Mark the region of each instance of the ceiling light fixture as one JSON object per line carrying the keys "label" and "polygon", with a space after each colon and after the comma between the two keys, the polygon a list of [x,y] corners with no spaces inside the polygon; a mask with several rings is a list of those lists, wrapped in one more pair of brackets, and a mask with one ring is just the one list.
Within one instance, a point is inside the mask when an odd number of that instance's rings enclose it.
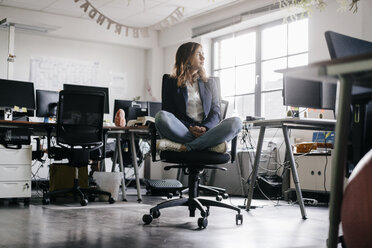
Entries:
{"label": "ceiling light fixture", "polygon": [[28,22],[28,21],[18,19],[10,18],[6,18],[0,21],[0,26],[4,28],[6,28],[10,26],[14,26],[16,29],[24,31],[29,31],[33,32],[46,33],[59,29],[59,27],[50,25],[41,24]]}

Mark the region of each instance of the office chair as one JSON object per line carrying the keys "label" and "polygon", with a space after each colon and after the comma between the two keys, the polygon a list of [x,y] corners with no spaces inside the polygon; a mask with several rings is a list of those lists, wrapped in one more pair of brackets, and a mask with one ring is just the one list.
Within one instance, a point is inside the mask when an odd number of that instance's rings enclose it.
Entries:
{"label": "office chair", "polygon": [[[370,88],[359,86],[352,86],[352,101],[351,110],[353,118],[350,119],[351,132],[349,135],[352,141],[353,147],[348,148],[348,167],[347,176],[349,176],[353,168],[358,162],[372,147],[372,133],[369,128],[372,124],[372,89]],[[331,59],[338,59],[350,56],[354,56],[372,53],[372,42],[355,38],[331,31],[326,31],[325,36]],[[371,77],[366,76],[366,80]]]}
{"label": "office chair", "polygon": [[79,167],[87,166],[91,160],[95,160],[100,159],[100,153],[97,158],[97,152],[103,145],[103,125],[104,95],[102,92],[91,92],[61,91],[59,97],[56,132],[56,142],[58,146],[50,147],[50,139],[48,139],[48,157],[57,160],[68,159],[68,165],[74,167],[75,171],[75,176],[72,188],[56,190],[43,194],[43,204],[49,204],[50,198],[60,194],[72,193],[75,199],[79,196],[81,206],[87,205],[88,201],[85,194],[88,194],[90,200],[93,200],[92,196],[99,194],[108,196],[110,205],[115,202],[110,193],[92,188],[80,188],[78,179]]}
{"label": "office chair", "polygon": [[[203,191],[205,193],[210,193],[215,196],[217,201],[222,201],[222,199],[226,199],[228,198],[228,194],[227,194],[225,189],[219,187],[209,186],[199,184],[199,190]],[[229,102],[226,100],[221,100],[220,103],[221,121],[225,118],[227,113]],[[187,193],[188,191],[188,187],[182,187],[184,188],[180,193],[181,195]],[[215,77],[216,78],[213,78],[217,84],[219,89],[220,84],[219,83],[219,78]],[[215,176],[216,170],[212,170],[211,175],[212,179]],[[169,194],[167,199],[172,198],[172,194]]]}
{"label": "office chair", "polygon": [[[162,162],[177,164],[164,167],[165,171],[174,168],[182,169],[184,174],[188,175],[188,187],[189,197],[185,198],[181,196],[177,199],[168,200],[157,205],[150,209],[150,214],[145,214],[142,219],[145,224],[150,224],[154,218],[160,218],[160,209],[178,206],[187,206],[189,210],[189,216],[194,218],[196,209],[198,209],[201,213],[201,218],[198,219],[197,223],[200,228],[207,228],[208,222],[209,210],[211,206],[230,209],[239,212],[236,215],[236,224],[242,224],[243,220],[243,217],[240,213],[240,209],[236,207],[217,201],[199,198],[199,191],[209,187],[201,188],[199,183],[200,179],[199,175],[206,169],[209,169],[226,171],[226,168],[217,166],[226,163],[231,159],[232,163],[235,159],[236,145],[236,136],[232,141],[231,155],[227,153],[217,153],[209,151],[191,151],[185,152],[163,151],[160,152],[160,158]],[[155,125],[150,125],[151,139],[151,146],[152,160],[156,162],[156,137],[157,137]],[[162,97],[164,103],[164,90],[167,85],[169,75],[165,74],[163,77],[162,86]],[[217,192],[212,187],[208,191]]]}

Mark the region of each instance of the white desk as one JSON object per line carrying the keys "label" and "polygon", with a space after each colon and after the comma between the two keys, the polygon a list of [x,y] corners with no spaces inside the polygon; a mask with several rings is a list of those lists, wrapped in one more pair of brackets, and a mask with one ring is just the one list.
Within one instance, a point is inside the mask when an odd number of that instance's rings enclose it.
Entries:
{"label": "white desk", "polygon": [[330,223],[329,228],[328,247],[337,247],[339,226],[340,222],[340,214],[343,192],[343,186],[344,174],[346,163],[347,146],[349,129],[349,123],[352,86],[358,85],[372,88],[372,53],[368,54],[360,55],[340,59],[336,59],[312,64],[305,66],[278,71],[287,76],[304,79],[317,80],[323,80],[329,82],[335,82],[339,81],[338,97],[338,101],[336,109],[337,122],[335,130],[335,141],[334,158],[332,162],[331,193],[330,204],[330,213],[329,217]]}
{"label": "white desk", "polygon": [[266,128],[280,128],[282,129],[286,147],[286,151],[288,156],[291,168],[293,181],[294,183],[298,202],[300,206],[301,214],[302,218],[306,220],[306,210],[305,210],[302,196],[301,189],[295,162],[289,138],[288,130],[291,129],[316,130],[333,130],[335,126],[335,120],[309,119],[285,118],[283,119],[261,120],[249,122],[246,123],[252,126],[261,128],[260,129],[257,147],[252,174],[252,178],[248,195],[246,210],[249,211],[253,195],[254,186],[257,176],[262,147]]}

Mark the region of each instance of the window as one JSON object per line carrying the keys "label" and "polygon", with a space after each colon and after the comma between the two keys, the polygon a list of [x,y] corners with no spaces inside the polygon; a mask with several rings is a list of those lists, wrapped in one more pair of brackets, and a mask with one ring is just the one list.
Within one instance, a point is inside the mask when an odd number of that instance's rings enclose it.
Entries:
{"label": "window", "polygon": [[308,19],[301,20],[289,23],[276,22],[220,37],[213,40],[213,75],[220,77],[222,98],[228,100],[242,118],[248,115],[261,116],[268,118],[279,118],[285,116],[286,108],[283,104],[282,93],[283,83],[282,74],[275,72],[276,70],[305,65],[308,63]]}

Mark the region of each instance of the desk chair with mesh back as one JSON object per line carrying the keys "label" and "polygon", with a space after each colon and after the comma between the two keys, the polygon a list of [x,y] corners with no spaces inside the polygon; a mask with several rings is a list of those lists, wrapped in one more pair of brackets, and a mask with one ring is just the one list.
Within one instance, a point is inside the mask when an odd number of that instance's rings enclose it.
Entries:
{"label": "desk chair with mesh back", "polygon": [[[68,159],[68,165],[74,167],[75,171],[75,177],[73,180],[73,188],[55,190],[44,194],[43,199],[43,204],[48,204],[51,197],[61,194],[72,193],[75,198],[80,197],[80,204],[83,206],[87,205],[88,201],[85,194],[88,194],[90,200],[92,196],[100,194],[108,196],[110,203],[114,203],[114,199],[111,197],[111,193],[91,188],[80,188],[78,179],[79,167],[87,166],[91,160],[100,159],[101,154],[96,152],[103,146],[103,122],[104,100],[104,94],[100,92],[92,92],[60,91],[59,98],[57,119],[56,136],[57,146],[50,147],[50,142],[48,142],[48,157],[57,160]],[[94,154],[98,157],[93,157]],[[70,181],[70,178],[65,179]]]}
{"label": "desk chair with mesh back", "polygon": [[[229,160],[234,161],[236,149],[236,136],[232,141],[231,155],[227,153],[217,153],[205,150],[206,151],[191,151],[185,152],[163,151],[160,152],[160,158],[162,162],[176,164],[167,166],[163,169],[168,170],[174,168],[182,169],[184,174],[188,175],[188,198],[182,197],[163,202],[150,209],[150,214],[146,214],[142,217],[145,224],[150,224],[154,218],[158,218],[160,215],[160,209],[178,206],[185,206],[189,208],[189,217],[194,217],[197,208],[201,213],[201,218],[199,218],[197,223],[200,228],[207,228],[208,222],[209,210],[211,206],[230,209],[239,212],[236,215],[236,224],[243,223],[243,217],[240,213],[240,209],[236,207],[217,201],[199,198],[199,190],[203,189],[199,185],[200,180],[199,176],[202,171],[206,169],[209,169],[226,171],[228,169],[217,165],[226,164]],[[151,125],[151,151],[153,161],[156,161],[156,137],[157,137],[155,125]],[[167,82],[170,75],[164,75],[162,85],[162,98],[166,97],[164,94],[164,88],[167,87]],[[212,187],[211,191],[215,191]]]}

